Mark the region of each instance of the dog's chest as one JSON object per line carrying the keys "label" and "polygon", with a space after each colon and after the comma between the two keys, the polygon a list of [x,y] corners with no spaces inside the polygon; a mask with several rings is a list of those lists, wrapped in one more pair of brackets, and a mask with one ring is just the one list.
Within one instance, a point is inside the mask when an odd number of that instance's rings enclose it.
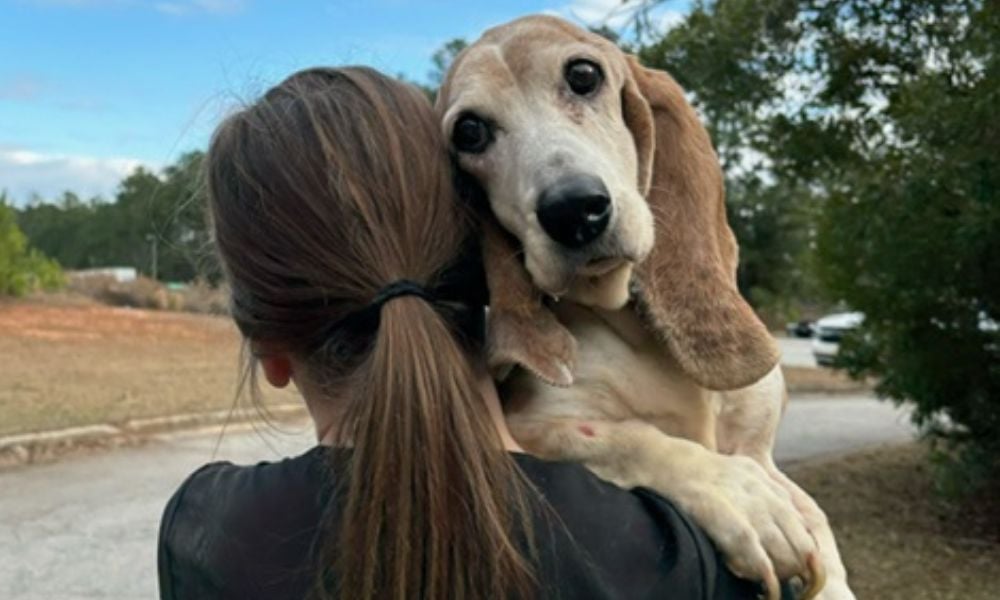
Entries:
{"label": "dog's chest", "polygon": [[553,310],[578,341],[577,363],[572,388],[550,387],[524,371],[515,373],[505,386],[505,395],[510,399],[509,410],[521,413],[529,412],[550,417],[590,418],[616,420],[639,419],[653,424],[666,433],[697,441],[711,448],[715,448],[715,423],[718,410],[718,395],[701,387],[683,373],[676,362],[653,337],[630,308],[612,312],[588,309],[570,302],[561,302]]}

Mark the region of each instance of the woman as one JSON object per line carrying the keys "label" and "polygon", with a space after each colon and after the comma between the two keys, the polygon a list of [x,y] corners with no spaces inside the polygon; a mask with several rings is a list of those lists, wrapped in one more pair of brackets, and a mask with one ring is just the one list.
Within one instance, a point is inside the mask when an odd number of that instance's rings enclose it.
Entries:
{"label": "woman", "polygon": [[160,581],[162,598],[734,598],[754,596],[754,586],[735,580],[722,565],[702,533],[663,499],[645,491],[626,492],[601,481],[578,465],[545,462],[523,454],[505,427],[500,402],[481,355],[485,287],[477,264],[470,218],[456,199],[439,129],[429,103],[417,90],[364,68],[311,69],[295,74],[217,128],[206,161],[214,237],[232,290],[232,314],[268,381],[279,388],[292,382],[301,392],[316,425],[320,446],[300,457],[249,467],[215,463],[193,474],[170,500],[161,526]]}

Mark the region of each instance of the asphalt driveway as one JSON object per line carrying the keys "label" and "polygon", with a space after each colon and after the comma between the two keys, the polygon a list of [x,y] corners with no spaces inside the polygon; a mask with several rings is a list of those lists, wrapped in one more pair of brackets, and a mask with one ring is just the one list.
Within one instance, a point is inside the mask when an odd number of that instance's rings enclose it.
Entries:
{"label": "asphalt driveway", "polygon": [[[311,430],[304,424],[283,431],[239,429],[220,436],[218,432],[190,432],[156,437],[145,446],[68,459],[55,464],[30,467],[0,474],[0,598],[7,600],[146,599],[156,597],[156,537],[161,511],[166,501],[186,475],[207,461],[224,459],[240,463],[272,460],[304,451],[312,445]],[[904,412],[868,397],[802,397],[790,402],[775,452],[780,462],[800,460],[911,438],[912,432]]]}

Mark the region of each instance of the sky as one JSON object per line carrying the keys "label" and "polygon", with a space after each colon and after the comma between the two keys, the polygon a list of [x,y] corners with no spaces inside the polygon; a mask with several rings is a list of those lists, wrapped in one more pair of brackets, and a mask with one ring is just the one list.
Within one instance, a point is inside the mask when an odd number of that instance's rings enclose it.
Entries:
{"label": "sky", "polygon": [[[472,40],[485,29],[522,15],[543,12],[560,15],[583,24],[622,25],[622,0],[325,0],[0,0],[0,189],[17,205],[36,195],[49,200],[70,189],[86,199],[95,195],[112,198],[118,181],[139,165],[158,171],[186,151],[204,148],[213,128],[224,115],[252,99],[297,69],[318,65],[364,64],[420,82],[427,81],[433,52],[455,36]],[[658,9],[664,24],[676,21],[690,6],[690,0],[669,0]]]}

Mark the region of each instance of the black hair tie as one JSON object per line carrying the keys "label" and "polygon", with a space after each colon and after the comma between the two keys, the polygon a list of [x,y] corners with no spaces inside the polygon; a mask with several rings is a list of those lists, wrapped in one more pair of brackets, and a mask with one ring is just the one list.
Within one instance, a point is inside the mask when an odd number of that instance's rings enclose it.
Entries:
{"label": "black hair tie", "polygon": [[385,304],[391,300],[399,297],[408,296],[416,296],[433,303],[435,299],[434,295],[421,285],[411,280],[401,279],[387,285],[380,290],[369,305],[369,308],[379,310]]}
{"label": "black hair tie", "polygon": [[437,282],[432,291],[412,280],[400,279],[381,288],[367,305],[347,314],[326,327],[317,337],[321,345],[345,360],[364,352],[378,328],[381,320],[381,308],[389,301],[404,296],[416,296],[434,305],[464,337],[476,344],[480,343],[484,335],[485,306],[488,301],[487,288],[481,264],[478,260],[479,252],[478,247],[473,246],[455,263],[436,276]]}

